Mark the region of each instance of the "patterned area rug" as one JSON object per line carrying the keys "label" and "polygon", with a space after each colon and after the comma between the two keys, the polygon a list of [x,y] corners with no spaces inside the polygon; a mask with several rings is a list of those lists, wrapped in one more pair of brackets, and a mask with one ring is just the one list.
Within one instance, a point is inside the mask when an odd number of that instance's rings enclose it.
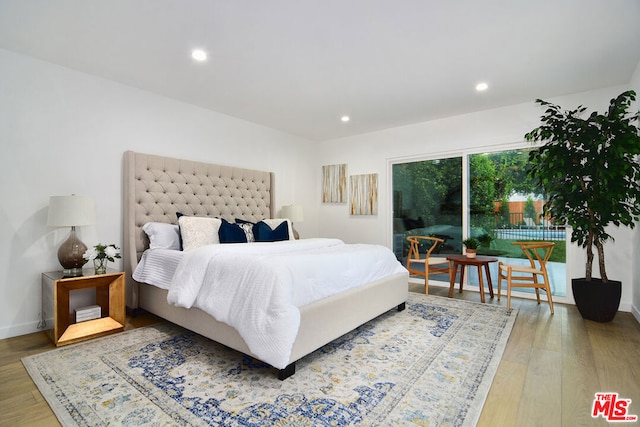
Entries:
{"label": "patterned area rug", "polygon": [[167,323],[130,331],[24,358],[23,363],[63,426],[128,425],[298,426],[393,425],[475,425],[499,363],[517,313],[501,307],[411,293],[405,311],[392,310],[298,361],[295,375],[280,382],[275,369],[193,333]]}

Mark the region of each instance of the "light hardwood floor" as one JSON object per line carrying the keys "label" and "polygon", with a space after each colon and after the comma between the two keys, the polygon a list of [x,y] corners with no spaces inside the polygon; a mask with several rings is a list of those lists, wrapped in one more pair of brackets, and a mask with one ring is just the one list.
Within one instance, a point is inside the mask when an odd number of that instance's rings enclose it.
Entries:
{"label": "light hardwood floor", "polygon": [[[548,305],[544,302],[538,306],[534,300],[512,299],[512,304],[519,312],[502,359],[483,409],[478,426],[575,426],[610,425],[601,418],[592,419],[590,414],[595,392],[617,392],[621,398],[632,399],[629,413],[640,416],[640,326],[630,313],[619,312],[613,322],[602,324],[583,320],[574,306],[555,304],[555,315],[550,315]],[[19,359],[26,356],[55,348],[43,332],[8,339],[0,340],[0,426],[59,426],[56,418],[28,375]],[[127,320],[126,329],[144,326],[158,321],[154,316],[146,315]],[[479,302],[479,293],[465,291],[461,294],[456,290],[453,297]],[[448,289],[431,286],[430,295],[447,296]],[[411,284],[410,291],[423,292],[423,287]],[[498,304],[497,300],[487,298],[487,304]],[[505,305],[507,300],[503,299],[499,304]]]}

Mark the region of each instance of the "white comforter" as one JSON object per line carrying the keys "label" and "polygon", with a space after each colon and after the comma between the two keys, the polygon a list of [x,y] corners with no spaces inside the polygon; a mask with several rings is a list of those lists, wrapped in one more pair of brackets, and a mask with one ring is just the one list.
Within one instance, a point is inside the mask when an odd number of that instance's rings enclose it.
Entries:
{"label": "white comforter", "polygon": [[389,249],[383,246],[362,244],[348,245],[337,239],[303,239],[305,240],[264,243],[210,245],[185,253],[175,273],[168,295],[168,303],[187,308],[198,307],[218,320],[234,327],[244,339],[252,353],[262,360],[281,370],[287,366],[300,323],[300,314],[298,307],[397,273],[406,272]]}

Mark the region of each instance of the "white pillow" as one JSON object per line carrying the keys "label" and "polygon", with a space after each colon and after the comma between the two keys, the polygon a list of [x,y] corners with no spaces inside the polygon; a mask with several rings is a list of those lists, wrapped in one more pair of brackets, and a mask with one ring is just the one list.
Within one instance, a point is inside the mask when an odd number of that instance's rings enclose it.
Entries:
{"label": "white pillow", "polygon": [[205,245],[216,244],[220,243],[218,232],[222,222],[217,218],[186,216],[181,216],[178,220],[180,228],[180,234],[182,238],[183,251],[187,251],[192,250]]}
{"label": "white pillow", "polygon": [[180,250],[180,238],[178,225],[158,222],[150,222],[143,225],[143,229],[149,238],[150,244],[150,249],[165,249]]}
{"label": "white pillow", "polygon": [[292,227],[292,222],[287,219],[282,219],[277,218],[273,219],[263,219],[262,221],[268,225],[273,230],[274,230],[285,220],[288,224],[288,230],[289,240],[295,240],[295,239]]}

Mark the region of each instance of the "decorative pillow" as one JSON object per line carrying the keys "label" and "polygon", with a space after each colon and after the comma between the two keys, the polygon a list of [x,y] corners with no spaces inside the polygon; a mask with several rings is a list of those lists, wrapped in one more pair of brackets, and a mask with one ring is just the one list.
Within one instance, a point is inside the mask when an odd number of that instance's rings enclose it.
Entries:
{"label": "decorative pillow", "polygon": [[142,228],[149,238],[150,244],[150,249],[165,249],[180,250],[180,237],[178,225],[159,222],[150,222],[145,224],[144,224]]}
{"label": "decorative pillow", "polygon": [[281,223],[286,221],[288,225],[287,224],[289,240],[295,240],[295,236],[294,235],[291,221],[288,219],[279,218],[275,218],[273,219],[263,219],[262,221],[266,223],[273,229],[274,229],[280,225]]}
{"label": "decorative pillow", "polygon": [[251,243],[255,242],[255,239],[253,231],[254,224],[248,222],[246,223],[242,223],[238,224],[245,234],[247,243]]}
{"label": "decorative pillow", "polygon": [[223,219],[218,233],[220,243],[244,243],[253,242],[254,240],[252,229],[253,225],[250,223],[237,224],[239,223],[230,223],[224,219]]}
{"label": "decorative pillow", "polygon": [[[179,246],[180,246],[179,250],[182,251],[183,249],[183,242],[182,235],[179,231]],[[180,217],[184,216],[185,215],[180,212],[176,212],[176,216],[179,224]]]}
{"label": "decorative pillow", "polygon": [[250,221],[238,218],[235,218],[235,223],[241,227],[245,233],[247,239],[247,243],[250,243],[255,242],[254,229],[255,223],[254,223]]}
{"label": "decorative pillow", "polygon": [[221,226],[221,219],[216,218],[189,216],[181,215],[178,220],[180,228],[180,233],[182,240],[183,251],[187,251],[192,250],[205,245],[216,244],[220,243],[218,232]]}
{"label": "decorative pillow", "polygon": [[290,230],[290,222],[285,219],[265,219],[255,224],[253,228],[255,240],[259,242],[268,242],[288,240],[294,235]]}

